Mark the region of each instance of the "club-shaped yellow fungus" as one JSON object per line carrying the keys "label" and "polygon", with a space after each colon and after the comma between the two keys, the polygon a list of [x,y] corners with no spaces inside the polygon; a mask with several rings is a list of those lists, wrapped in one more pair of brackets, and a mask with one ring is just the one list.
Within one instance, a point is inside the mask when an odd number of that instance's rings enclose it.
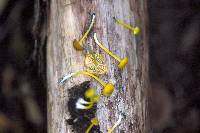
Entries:
{"label": "club-shaped yellow fungus", "polygon": [[111,129],[108,129],[108,133],[112,133],[119,124],[121,123],[123,117],[120,113],[118,120]]}
{"label": "club-shaped yellow fungus", "polygon": [[76,38],[73,42],[73,45],[76,50],[83,50],[83,43],[84,41],[87,37],[93,26],[95,22],[95,18],[96,16],[94,12],[92,15],[92,17],[89,27],[80,40],[76,40]]}
{"label": "club-shaped yellow fungus", "polygon": [[119,62],[118,67],[118,68],[123,69],[126,65],[128,63],[128,59],[126,56],[125,58],[121,60],[121,59],[111,52],[100,43],[97,38],[96,33],[94,33],[94,39],[96,44],[107,53],[112,57],[118,61]]}
{"label": "club-shaped yellow fungus", "polygon": [[104,87],[102,91],[102,94],[105,96],[110,96],[114,90],[114,85],[111,83],[106,83],[108,84],[105,83],[96,76],[88,72],[75,72],[77,73],[73,73],[66,75],[62,78],[61,79],[59,82],[59,84],[63,84],[64,82],[64,81],[73,76],[84,75],[85,75],[89,76],[93,78],[97,81]]}
{"label": "club-shaped yellow fungus", "polygon": [[96,117],[91,119],[91,124],[90,125],[85,132],[85,133],[89,133],[93,126],[95,126],[99,125],[99,122],[97,118]]}
{"label": "club-shaped yellow fungus", "polygon": [[136,26],[137,27],[134,27],[130,25],[126,24],[123,22],[119,20],[114,17],[112,18],[119,24],[130,30],[131,30],[134,35],[138,35],[140,32],[140,28]]}
{"label": "club-shaped yellow fungus", "polygon": [[101,75],[106,73],[108,69],[107,70],[107,66],[108,65],[104,64],[104,60],[101,54],[93,53],[89,53],[91,54],[87,54],[85,58],[85,61],[84,61],[87,72],[89,72],[96,75]]}

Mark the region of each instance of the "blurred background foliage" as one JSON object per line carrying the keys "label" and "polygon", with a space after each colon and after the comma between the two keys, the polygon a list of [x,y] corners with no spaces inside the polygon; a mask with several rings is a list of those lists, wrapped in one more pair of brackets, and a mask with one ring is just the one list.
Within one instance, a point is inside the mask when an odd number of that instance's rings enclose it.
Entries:
{"label": "blurred background foliage", "polygon": [[155,133],[200,133],[200,61],[200,0],[148,0],[149,6],[149,11],[150,47],[150,75],[152,87],[153,95],[152,97],[153,101],[151,106],[152,110],[151,114],[153,118],[151,118]]}
{"label": "blurred background foliage", "polygon": [[[47,131],[46,120],[46,98],[45,71],[40,69],[42,69],[45,67],[45,58],[40,58],[42,57],[41,53],[45,54],[45,46],[41,48],[41,43],[38,43],[39,40],[36,35],[38,32],[42,33],[38,28],[42,29],[36,21],[37,13],[35,12],[37,0],[0,0],[0,133],[43,133]],[[41,10],[41,13],[38,15],[43,15]]]}
{"label": "blurred background foliage", "polygon": [[[152,89],[152,102],[150,105],[151,110],[150,114],[153,129],[153,133],[200,133],[200,69],[200,0],[152,0],[148,1],[149,25],[150,71],[150,77]],[[47,4],[45,0],[0,0],[0,133],[43,133],[47,132],[46,95],[46,62],[45,58],[46,38],[46,10]]]}

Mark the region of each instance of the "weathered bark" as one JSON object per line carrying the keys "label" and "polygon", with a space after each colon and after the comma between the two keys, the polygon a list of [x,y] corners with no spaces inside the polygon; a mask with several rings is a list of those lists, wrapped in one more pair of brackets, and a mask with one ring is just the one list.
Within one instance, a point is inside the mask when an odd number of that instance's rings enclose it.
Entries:
{"label": "weathered bark", "polygon": [[[107,83],[111,80],[116,81],[114,93],[109,97],[101,97],[101,101],[97,104],[97,116],[100,121],[100,130],[104,133],[117,121],[119,111],[125,112],[127,117],[115,131],[119,133],[123,130],[126,133],[143,133],[148,132],[149,127],[148,102],[148,49],[146,29],[146,0],[70,0],[51,0],[50,8],[47,49],[47,70],[48,92],[48,131],[51,133],[72,133],[72,128],[65,122],[69,117],[68,109],[66,105],[68,100],[68,89],[89,79],[88,77],[80,76],[69,80],[61,88],[58,84],[58,79],[60,78],[65,74],[84,70],[83,64],[84,56],[83,52],[76,51],[73,47],[72,43],[75,38],[77,39],[81,37],[85,25],[88,21],[88,12],[95,12],[97,17],[96,19],[96,23],[93,30],[96,32],[99,39],[104,45],[117,55],[122,58],[126,56],[129,58],[129,62],[125,69],[121,71],[117,69],[117,61],[116,61],[108,55],[103,52],[94,42],[91,35],[87,40],[86,45],[90,45],[93,49],[94,52],[101,53],[104,55],[106,63],[108,64],[108,73],[100,77]],[[141,29],[141,33],[136,37],[128,30],[113,21],[112,17],[114,16],[128,23],[139,26]],[[102,89],[95,81],[92,85],[97,87],[98,91]]]}

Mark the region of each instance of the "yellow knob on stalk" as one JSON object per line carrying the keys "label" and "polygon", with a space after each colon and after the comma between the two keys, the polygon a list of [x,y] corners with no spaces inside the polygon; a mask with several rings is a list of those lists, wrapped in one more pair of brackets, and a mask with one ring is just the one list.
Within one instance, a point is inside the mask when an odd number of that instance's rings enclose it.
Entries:
{"label": "yellow knob on stalk", "polygon": [[130,25],[126,24],[123,22],[119,20],[114,17],[112,18],[119,24],[130,30],[131,30],[134,35],[138,35],[140,32],[140,28],[136,26],[137,27],[134,27]]}
{"label": "yellow knob on stalk", "polygon": [[110,96],[114,90],[114,85],[111,83],[105,84],[107,83],[105,83],[100,79],[96,76],[88,72],[75,72],[77,73],[73,73],[66,75],[62,78],[61,79],[59,82],[59,84],[62,84],[64,81],[73,76],[84,75],[85,75],[89,76],[93,78],[97,81],[104,87],[102,91],[102,94],[105,96]]}
{"label": "yellow knob on stalk", "polygon": [[123,59],[121,59],[111,52],[100,43],[97,38],[96,33],[94,33],[94,39],[96,44],[107,53],[112,57],[118,61],[119,62],[118,67],[118,68],[123,69],[126,65],[128,62],[128,58],[126,57]]}
{"label": "yellow knob on stalk", "polygon": [[84,33],[83,37],[79,40],[74,39],[73,44],[73,45],[75,49],[80,51],[84,49],[83,46],[83,42],[87,37],[93,26],[95,22],[95,18],[96,16],[94,12],[92,15],[92,17],[89,27],[85,33]]}

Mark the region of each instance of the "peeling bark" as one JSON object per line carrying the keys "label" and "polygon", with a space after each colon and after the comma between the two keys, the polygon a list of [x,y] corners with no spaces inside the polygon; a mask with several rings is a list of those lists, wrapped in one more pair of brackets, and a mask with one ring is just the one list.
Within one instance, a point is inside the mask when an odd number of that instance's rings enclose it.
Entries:
{"label": "peeling bark", "polygon": [[[66,123],[66,120],[70,118],[67,106],[68,96],[67,90],[76,85],[88,80],[90,78],[83,76],[75,77],[66,82],[63,86],[58,86],[58,79],[62,77],[65,74],[84,70],[84,59],[85,53],[74,49],[72,44],[73,40],[81,37],[89,17],[88,12],[96,12],[96,22],[93,30],[96,32],[99,39],[107,48],[121,58],[128,57],[130,61],[123,71],[118,70],[117,65],[119,63],[104,52],[95,44],[92,36],[89,36],[85,44],[90,45],[93,51],[97,53],[102,53],[108,66],[108,73],[100,77],[107,83],[110,81],[115,82],[115,92],[109,97],[101,97],[101,101],[98,103],[96,115],[100,121],[100,129],[103,133],[107,132],[107,129],[112,127],[118,118],[118,113],[121,111],[125,113],[127,117],[115,131],[117,133],[142,133],[149,132],[148,96],[149,87],[148,72],[148,50],[146,25],[147,21],[146,10],[147,9],[145,0],[78,0],[51,0],[50,7],[47,48],[47,66],[48,96],[48,132],[53,133],[72,133],[72,127]],[[138,36],[134,36],[129,30],[114,22],[113,18],[114,16],[127,23],[132,25],[136,25],[141,28],[141,32]],[[98,88],[96,89],[100,92],[102,87],[94,81],[91,86]]]}

